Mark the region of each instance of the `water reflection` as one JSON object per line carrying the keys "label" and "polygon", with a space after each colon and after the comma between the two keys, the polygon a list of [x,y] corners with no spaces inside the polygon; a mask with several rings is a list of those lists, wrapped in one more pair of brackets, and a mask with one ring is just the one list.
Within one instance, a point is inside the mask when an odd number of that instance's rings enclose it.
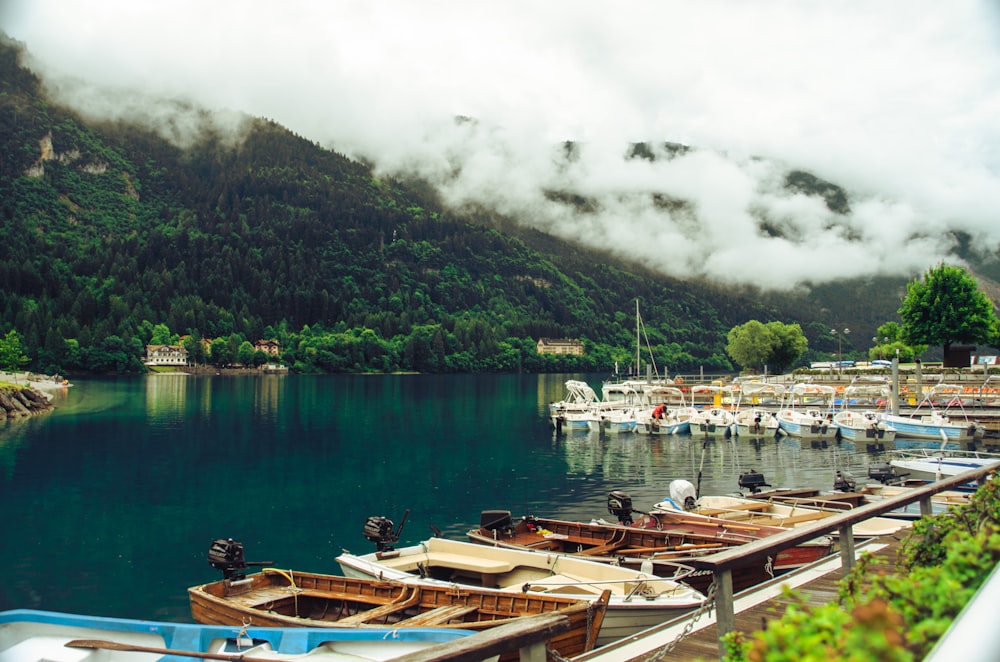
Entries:
{"label": "water reflection", "polygon": [[164,373],[153,375],[144,381],[145,389],[146,412],[150,423],[156,425],[179,424],[183,417],[187,406],[187,387],[191,377],[183,373]]}

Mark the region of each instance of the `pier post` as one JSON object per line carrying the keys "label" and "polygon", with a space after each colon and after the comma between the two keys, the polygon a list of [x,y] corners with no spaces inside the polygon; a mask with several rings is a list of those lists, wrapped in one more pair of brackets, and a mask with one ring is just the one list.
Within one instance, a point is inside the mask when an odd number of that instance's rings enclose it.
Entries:
{"label": "pier post", "polygon": [[727,650],[723,640],[724,636],[735,629],[735,613],[733,592],[732,573],[730,567],[718,568],[714,571],[714,580],[716,585],[715,598],[717,632],[719,639],[720,660],[727,655]]}
{"label": "pier post", "polygon": [[925,517],[929,516],[933,514],[932,506],[931,495],[926,495],[921,497],[919,501],[921,517]]}
{"label": "pier post", "polygon": [[849,524],[839,527],[839,537],[841,562],[844,575],[848,574],[855,566],[855,549],[853,533],[853,525]]}

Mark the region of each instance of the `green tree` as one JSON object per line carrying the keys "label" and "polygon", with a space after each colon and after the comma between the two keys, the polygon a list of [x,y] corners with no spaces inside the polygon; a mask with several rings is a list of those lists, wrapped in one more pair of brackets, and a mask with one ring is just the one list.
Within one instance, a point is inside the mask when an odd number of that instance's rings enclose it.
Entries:
{"label": "green tree", "polygon": [[24,353],[20,337],[15,329],[11,329],[4,338],[0,338],[0,365],[4,370],[16,373],[22,366],[31,360]]}
{"label": "green tree", "polygon": [[766,325],[775,340],[772,355],[768,361],[774,366],[775,372],[781,372],[796,362],[808,348],[808,341],[804,334],[800,325],[796,323],[786,324],[774,320]]}
{"label": "green tree", "polygon": [[160,323],[153,326],[150,344],[159,345],[172,345],[176,343],[177,337],[171,334],[168,325]]}
{"label": "green tree", "polygon": [[877,359],[890,360],[897,357],[901,363],[911,362],[927,349],[927,345],[920,345],[910,346],[900,340],[902,333],[900,325],[893,320],[879,326],[875,339],[876,345],[869,350],[869,356],[871,360]]}
{"label": "green tree", "polygon": [[768,362],[773,355],[777,341],[773,332],[768,326],[756,320],[750,320],[744,324],[732,328],[727,335],[727,351],[734,361],[745,368],[762,368],[764,364]]}
{"label": "green tree", "polygon": [[943,263],[927,271],[922,279],[911,282],[907,288],[907,293],[898,312],[902,319],[900,340],[912,346],[917,344],[941,345],[946,352],[953,343],[989,344],[996,341],[998,330],[998,320],[994,306],[988,297],[980,291],[974,278],[963,268]]}
{"label": "green tree", "polygon": [[200,365],[206,362],[206,352],[204,344],[199,333],[195,330],[191,334],[186,336],[181,340],[181,344],[188,352],[188,358],[191,363],[195,365]]}
{"label": "green tree", "polygon": [[214,365],[220,368],[232,363],[234,359],[234,353],[230,348],[230,344],[227,338],[219,337],[212,341],[209,348],[209,358]]}
{"label": "green tree", "polygon": [[252,366],[254,362],[254,355],[255,351],[253,345],[248,341],[243,341],[238,347],[236,355],[236,361],[246,367]]}

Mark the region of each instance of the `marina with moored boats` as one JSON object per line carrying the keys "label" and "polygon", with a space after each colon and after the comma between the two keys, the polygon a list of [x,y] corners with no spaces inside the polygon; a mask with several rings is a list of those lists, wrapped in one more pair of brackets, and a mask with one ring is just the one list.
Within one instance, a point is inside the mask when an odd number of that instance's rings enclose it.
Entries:
{"label": "marina with moored boats", "polygon": [[[1000,445],[1000,383],[995,376],[959,371],[946,375],[910,376],[900,379],[899,373],[883,375],[811,375],[802,380],[802,376],[780,375],[767,378],[736,379],[716,378],[700,384],[697,377],[663,378],[644,386],[640,379],[627,382],[632,393],[661,393],[657,402],[670,399],[673,404],[662,408],[664,419],[651,418],[652,404],[646,399],[646,407],[619,408],[617,432],[630,429],[619,421],[634,416],[632,430],[641,434],[667,434],[688,435],[693,440],[736,437],[759,438],[794,436],[821,447],[840,440],[873,445],[874,449],[890,449],[897,436],[902,441],[915,440],[953,444],[966,450]],[[585,428],[574,426],[554,410],[549,420],[557,433],[603,429],[595,425]],[[602,399],[596,397],[590,411],[599,411]]]}
{"label": "marina with moored boats", "polygon": [[[768,555],[756,556],[755,548],[764,540],[780,540],[788,531],[797,534],[803,529],[828,520],[835,523],[829,532],[809,539],[820,538],[822,553],[816,555],[817,562],[841,557],[845,545],[860,544],[863,536],[856,522],[851,525],[852,535],[848,540],[836,523],[836,518],[877,501],[879,496],[894,498],[887,485],[881,496],[864,483],[865,470],[877,468],[873,464],[890,461],[889,451],[866,452],[864,444],[840,440],[825,448],[815,448],[789,435],[743,439],[739,434],[692,443],[692,438],[683,434],[663,435],[612,433],[598,429],[582,433],[553,434],[543,427],[547,417],[544,405],[557,398],[538,399],[538,409],[522,419],[535,425],[542,424],[530,443],[517,446],[517,455],[545,465],[541,470],[518,462],[516,473],[527,478],[516,492],[507,487],[502,493],[509,497],[494,503],[493,498],[501,492],[496,489],[476,490],[494,474],[507,472],[507,465],[496,459],[500,438],[490,437],[489,450],[494,458],[491,462],[494,470],[480,473],[478,481],[461,494],[471,494],[477,506],[503,509],[480,512],[476,518],[447,499],[383,486],[377,494],[393,499],[390,503],[401,502],[416,505],[419,519],[427,521],[427,509],[455,506],[454,510],[442,511],[430,516],[440,522],[453,522],[429,539],[426,533],[416,539],[432,545],[434,540],[464,540],[471,529],[491,524],[499,528],[491,536],[502,538],[507,528],[515,529],[523,522],[530,523],[541,537],[535,539],[548,550],[536,550],[542,558],[555,560],[552,575],[542,575],[543,570],[532,570],[528,592],[542,594],[545,586],[572,600],[571,592],[582,593],[585,583],[598,590],[602,582],[623,582],[619,578],[597,579],[597,575],[582,578],[560,561],[585,550],[603,547],[608,558],[634,557],[634,573],[644,573],[644,564],[670,572],[673,576],[646,580],[648,587],[661,578],[689,585],[707,598],[714,591],[714,604],[721,609],[726,601],[719,602],[719,590],[712,559],[735,550],[748,550],[748,556],[730,568],[730,579],[737,589],[754,592],[776,581],[790,580],[798,571],[795,562],[787,563],[785,552],[798,552],[805,540]],[[333,550],[318,550],[316,543],[300,544],[301,529],[281,529],[283,521],[300,519],[284,514],[276,519],[268,517],[268,508],[249,501],[247,522],[226,525],[221,534],[252,535],[255,548],[268,549],[268,557],[277,557],[283,569],[269,567],[242,578],[231,577],[229,582],[239,588],[243,580],[258,576],[272,578],[274,594],[284,590],[284,598],[264,597],[259,604],[268,605],[275,612],[320,614],[337,612],[347,620],[337,627],[368,629],[409,620],[414,626],[422,622],[431,628],[444,627],[463,629],[461,623],[472,623],[463,619],[481,608],[471,604],[441,604],[438,598],[414,598],[415,592],[393,588],[389,594],[372,593],[365,598],[367,589],[354,589],[356,598],[329,595],[324,603],[313,592],[327,589],[309,585],[313,575],[337,577]],[[236,453],[218,468],[226,474],[227,491],[252,483],[262,490],[281,476],[289,476],[284,488],[294,497],[300,483],[309,482],[309,465],[300,465],[293,481],[287,470],[290,466],[280,455],[270,456],[267,444]],[[538,626],[538,618],[562,620],[557,613],[534,614],[526,609],[516,613],[509,611],[506,621],[483,629],[478,635],[491,637],[489,646],[512,645]],[[696,514],[686,507],[687,499],[681,491],[675,500],[680,506],[676,513],[668,513],[660,506],[665,497],[669,482],[678,478],[688,478],[695,489],[693,502],[703,499],[700,515],[727,520],[722,524],[715,522],[695,522],[679,515]],[[597,635],[599,643],[588,651],[570,655],[571,660],[599,654],[605,649],[610,656],[623,641],[656,640],[653,632],[661,626],[655,625],[626,636],[617,636],[611,628]],[[168,580],[174,591],[209,578],[201,576],[209,572],[201,556],[195,567],[158,578],[159,583]],[[572,534],[558,528],[562,522],[579,530],[611,530],[610,537],[590,547],[575,539],[567,543]],[[467,561],[455,579],[477,576],[481,583],[489,568],[498,569],[497,561],[488,561],[484,552],[479,560]],[[764,498],[775,505],[709,503],[711,496],[726,496],[738,490],[747,498]],[[336,546],[359,547],[349,531],[332,527],[334,533],[322,532]],[[728,396],[740,398],[742,389],[731,388],[736,382],[731,382],[719,394],[721,400],[696,404],[729,406]],[[380,438],[379,443],[385,444],[385,458],[401,457],[412,444],[391,445],[391,438]],[[848,487],[847,480],[837,491],[833,490],[834,474],[842,470],[850,470],[857,478],[857,484]],[[776,410],[778,403],[742,392],[742,403]],[[350,460],[342,447],[336,456],[314,475],[325,476],[339,462]],[[442,559],[435,559],[435,565],[418,564],[416,573],[423,565],[429,577],[438,576],[447,568]],[[630,600],[640,606],[656,592],[637,588]],[[616,590],[611,590],[603,617],[603,625],[610,625],[612,604]],[[938,458],[938,443],[916,442],[926,447],[929,462]],[[678,609],[689,614],[681,617],[690,620],[700,613],[706,619],[704,608],[693,606]],[[474,447],[477,441],[468,441],[463,445],[448,446],[450,454],[463,453]],[[563,473],[568,478],[578,477],[572,488],[554,489],[563,479]],[[378,484],[378,470],[369,468],[364,484]],[[467,455],[457,469],[469,466],[487,466]],[[551,632],[536,631],[542,646],[552,638]],[[901,482],[903,477],[886,469],[887,482]],[[439,489],[446,489],[456,470],[451,469]],[[88,473],[94,473],[86,458],[77,458],[75,464],[88,467]],[[88,453],[101,453],[101,445],[96,443],[88,446]],[[543,392],[555,394],[562,383],[552,380],[553,387]],[[978,415],[983,410],[967,403],[967,412]],[[366,536],[374,530],[381,535],[382,526],[366,526]],[[397,580],[384,577],[374,583],[393,585]],[[373,503],[373,493],[352,501]],[[303,625],[296,622],[275,627],[286,630]],[[848,406],[880,406],[876,403],[850,402]],[[521,591],[521,587],[515,583],[507,586],[508,593]],[[416,602],[434,605],[424,614]],[[327,592],[345,594],[351,591],[335,589],[331,583]],[[612,563],[584,558],[589,563],[600,563],[611,569]],[[794,490],[799,486],[819,486],[823,489],[803,490]],[[506,401],[507,407],[524,401],[523,394],[519,399]],[[992,439],[987,431],[980,443],[984,446]],[[200,507],[210,520],[213,516],[211,508]],[[354,530],[361,531],[362,517],[355,521]],[[959,405],[943,402],[934,405],[941,408]],[[194,494],[198,489],[187,486],[184,493]],[[936,500],[931,502],[936,507],[950,502]],[[410,453],[410,461],[420,461],[420,456]],[[626,600],[629,592],[622,583],[621,590]],[[391,538],[399,529],[387,527]],[[168,544],[164,538],[157,537],[158,545]],[[303,443],[309,443],[309,434],[302,434]],[[326,446],[319,446],[310,452],[319,453]],[[496,546],[475,542],[484,549]],[[422,476],[433,476],[433,471],[422,471]],[[519,570],[514,569],[509,579],[515,579]],[[246,503],[247,495],[243,493],[240,506]],[[240,629],[234,617],[232,630]],[[254,460],[248,463],[241,461],[242,456]],[[457,591],[477,590],[460,586]],[[558,460],[548,464],[549,454]],[[399,399],[397,392],[387,402]],[[265,454],[269,458],[265,463],[259,460]],[[665,549],[672,543],[680,549]],[[304,549],[317,557],[301,554]],[[690,395],[679,402],[690,403]],[[761,475],[748,467],[762,469]],[[513,634],[507,627],[511,625],[518,634]],[[409,411],[418,412],[419,408],[410,406]],[[595,498],[595,492],[601,492],[600,501]],[[207,441],[197,445],[205,450]],[[270,497],[266,503],[271,503],[278,497]],[[365,389],[366,396],[371,397],[371,390]],[[837,508],[836,501],[847,505]],[[227,447],[227,455],[236,447]],[[769,488],[768,482],[781,488]],[[705,533],[714,535],[710,542]],[[704,512],[714,508],[714,515]],[[475,518],[480,520],[480,526],[475,526]],[[451,586],[450,579],[440,579]],[[777,509],[779,501],[786,507]],[[912,520],[914,512],[905,514]],[[184,613],[180,619],[192,618]],[[241,481],[230,480],[241,475]],[[864,518],[875,522],[875,516]],[[745,494],[757,490],[757,495]]]}

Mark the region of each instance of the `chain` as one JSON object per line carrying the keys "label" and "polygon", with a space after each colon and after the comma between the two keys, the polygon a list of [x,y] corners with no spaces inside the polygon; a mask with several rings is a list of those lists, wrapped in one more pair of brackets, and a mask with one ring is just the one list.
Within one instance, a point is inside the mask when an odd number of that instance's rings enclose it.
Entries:
{"label": "chain", "polygon": [[663,659],[666,655],[673,651],[677,644],[690,634],[698,620],[705,614],[710,613],[714,606],[714,600],[716,585],[714,580],[710,585],[704,602],[693,614],[688,620],[683,629],[674,640],[669,643],[656,652],[657,653],[644,662],[658,662]]}
{"label": "chain", "polygon": [[569,659],[561,655],[555,650],[554,650],[546,643],[546,651],[548,658],[557,662],[571,662]]}

